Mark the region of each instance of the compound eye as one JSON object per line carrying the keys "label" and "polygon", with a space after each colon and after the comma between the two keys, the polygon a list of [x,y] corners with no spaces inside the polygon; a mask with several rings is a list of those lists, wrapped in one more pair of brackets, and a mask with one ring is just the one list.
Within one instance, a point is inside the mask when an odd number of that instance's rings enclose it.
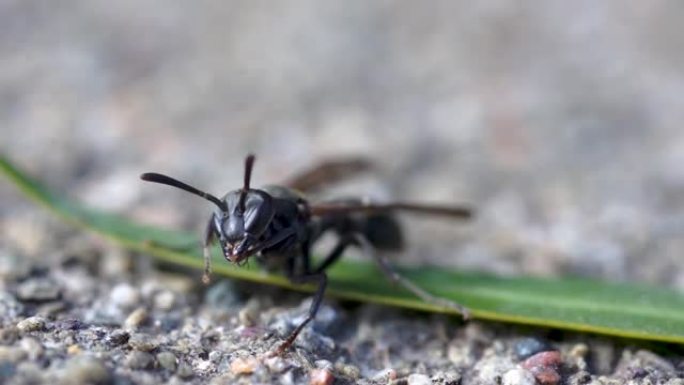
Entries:
{"label": "compound eye", "polygon": [[271,196],[262,191],[256,190],[252,190],[249,195],[246,201],[245,224],[245,231],[255,237],[260,236],[267,228],[274,216],[274,210]]}

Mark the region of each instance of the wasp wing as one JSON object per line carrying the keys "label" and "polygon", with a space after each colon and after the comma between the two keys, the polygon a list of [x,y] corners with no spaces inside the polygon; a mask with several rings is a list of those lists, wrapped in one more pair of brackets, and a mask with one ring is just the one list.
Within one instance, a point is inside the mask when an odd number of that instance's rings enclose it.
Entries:
{"label": "wasp wing", "polygon": [[372,162],[365,158],[347,158],[343,159],[333,159],[324,161],[307,170],[297,174],[284,183],[286,187],[307,193],[315,192],[328,185],[370,170],[373,168]]}
{"label": "wasp wing", "polygon": [[470,219],[473,215],[473,211],[466,206],[450,205],[424,204],[407,202],[373,203],[359,202],[355,203],[339,202],[333,202],[329,203],[319,203],[310,205],[311,214],[315,216],[336,215],[341,215],[355,213],[365,213],[369,214],[396,211],[403,211],[413,213],[447,217],[454,219]]}

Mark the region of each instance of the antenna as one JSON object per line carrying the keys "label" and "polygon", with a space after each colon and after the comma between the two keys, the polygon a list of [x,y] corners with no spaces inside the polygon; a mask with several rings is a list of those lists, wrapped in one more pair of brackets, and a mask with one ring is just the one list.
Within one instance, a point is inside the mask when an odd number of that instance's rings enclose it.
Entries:
{"label": "antenna", "polygon": [[245,202],[247,193],[250,189],[251,176],[255,158],[254,154],[250,154],[246,157],[245,162],[244,183],[240,193],[239,208],[242,213],[246,212],[245,211]]}
{"label": "antenna", "polygon": [[223,211],[227,211],[226,204],[213,195],[200,190],[187,184],[165,175],[157,173],[143,173],[140,178],[143,180],[156,183],[163,184],[178,188],[199,196],[210,201],[218,206]]}

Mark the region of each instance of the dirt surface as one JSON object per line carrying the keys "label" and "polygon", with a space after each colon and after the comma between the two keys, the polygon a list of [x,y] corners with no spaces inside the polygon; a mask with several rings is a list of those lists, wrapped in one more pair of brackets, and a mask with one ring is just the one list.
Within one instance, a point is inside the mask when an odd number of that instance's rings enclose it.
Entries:
{"label": "dirt surface", "polygon": [[[324,158],[357,154],[376,160],[376,172],[330,190],[329,195],[360,194],[382,200],[398,198],[431,202],[466,202],[477,208],[477,219],[465,225],[403,217],[409,245],[400,258],[403,263],[430,263],[507,275],[579,276],[663,285],[684,291],[684,167],[684,81],[680,23],[684,8],[679,2],[538,2],[515,8],[496,0],[473,3],[435,2],[230,2],[102,1],[34,2],[0,1],[0,150],[57,190],[89,204],[153,224],[199,232],[211,209],[203,200],[139,182],[138,175],[146,171],[166,172],[217,194],[240,185],[243,156],[250,150],[258,155],[253,184],[273,183]],[[154,265],[146,256],[128,253],[63,225],[23,200],[6,182],[0,185],[0,383],[104,383],[127,384],[182,383],[489,384],[681,384],[684,367],[681,348],[476,321],[463,325],[458,319],[327,300],[315,324],[301,335],[295,350],[280,359],[263,357],[306,311],[309,299],[303,295],[223,280],[203,288],[197,272]]]}

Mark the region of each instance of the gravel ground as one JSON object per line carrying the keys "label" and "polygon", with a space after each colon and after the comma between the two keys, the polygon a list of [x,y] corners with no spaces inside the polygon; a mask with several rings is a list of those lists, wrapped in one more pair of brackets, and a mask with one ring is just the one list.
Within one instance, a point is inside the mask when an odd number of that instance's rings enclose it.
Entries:
{"label": "gravel ground", "polygon": [[[218,194],[240,184],[242,159],[249,150],[258,154],[254,184],[272,183],[323,158],[353,154],[376,159],[378,172],[338,187],[333,194],[360,193],[376,198],[469,203],[479,210],[475,222],[460,225],[404,218],[410,247],[400,256],[403,263],[430,263],[507,275],[581,276],[664,285],[684,291],[681,251],[684,247],[684,100],[684,62],[681,47],[683,4],[676,1],[532,2],[516,6],[497,0],[477,2],[324,2],[304,0],[276,4],[264,1],[236,2],[100,1],[34,2],[0,1],[0,149],[57,190],[89,204],[153,224],[199,231],[210,209],[204,201],[141,183],[137,178],[142,171],[163,171]],[[682,348],[473,321],[463,325],[458,319],[327,300],[315,324],[300,337],[296,350],[281,358],[263,357],[304,313],[310,299],[303,295],[222,280],[203,288],[198,273],[154,265],[149,258],[121,250],[56,222],[3,183],[0,188],[0,383],[209,383],[424,384],[683,384]]]}

